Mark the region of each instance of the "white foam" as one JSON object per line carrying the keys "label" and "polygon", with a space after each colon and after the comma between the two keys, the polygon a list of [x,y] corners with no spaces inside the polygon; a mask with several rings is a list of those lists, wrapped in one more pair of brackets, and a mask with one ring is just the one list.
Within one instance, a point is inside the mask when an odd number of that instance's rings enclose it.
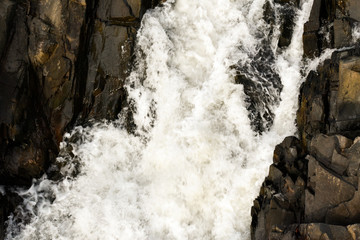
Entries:
{"label": "white foam", "polygon": [[360,38],[360,24],[356,23],[355,23],[353,28],[352,29],[352,40],[354,43],[358,42],[358,41]]}

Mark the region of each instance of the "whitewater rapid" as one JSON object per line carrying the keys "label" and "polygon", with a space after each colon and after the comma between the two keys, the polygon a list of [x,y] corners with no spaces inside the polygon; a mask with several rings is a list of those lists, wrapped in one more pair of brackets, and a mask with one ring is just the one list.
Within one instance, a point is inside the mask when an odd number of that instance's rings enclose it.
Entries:
{"label": "whitewater rapid", "polygon": [[[274,146],[282,141],[284,137],[295,133],[295,118],[299,87],[304,78],[300,73],[303,68],[302,57],[302,38],[303,26],[309,16],[313,0],[303,0],[295,17],[294,34],[290,46],[282,50],[277,49],[278,27],[269,35],[270,27],[263,19],[263,6],[266,0],[168,0],[163,7],[154,9],[145,14],[137,38],[136,54],[137,60],[133,71],[127,81],[127,91],[136,129],[130,134],[124,128],[125,117],[111,123],[99,123],[87,128],[78,127],[64,136],[63,149],[57,161],[63,166],[61,172],[65,177],[59,181],[49,180],[46,176],[36,181],[30,189],[17,191],[25,200],[8,222],[7,239],[14,239],[250,239],[250,208],[271,163]],[[270,67],[279,75],[283,86],[280,96],[280,102],[274,102],[270,107],[276,116],[270,130],[259,134],[253,130],[248,115],[246,97],[241,84],[235,84],[234,65],[248,64],[264,38],[271,38],[271,50],[275,57]],[[72,152],[71,156],[65,153],[71,146]],[[28,219],[22,224],[19,219]]]}

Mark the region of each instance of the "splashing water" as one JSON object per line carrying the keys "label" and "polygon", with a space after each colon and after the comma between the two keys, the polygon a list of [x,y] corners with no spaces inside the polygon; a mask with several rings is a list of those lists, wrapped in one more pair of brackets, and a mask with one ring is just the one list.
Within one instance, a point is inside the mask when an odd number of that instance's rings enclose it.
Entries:
{"label": "splashing water", "polygon": [[[248,115],[243,85],[235,83],[235,72],[231,66],[239,64],[250,64],[265,37],[278,38],[277,34],[270,35],[257,33],[269,31],[269,26],[263,21],[263,7],[265,0],[179,0],[166,2],[163,7],[148,12],[143,19],[137,42],[137,63],[128,80],[127,88],[136,127],[134,135],[121,128],[124,118],[112,123],[100,123],[90,128],[77,127],[71,134],[66,134],[61,150],[72,148],[72,157],[63,154],[57,161],[62,165],[61,172],[65,177],[59,181],[50,180],[45,175],[28,190],[18,191],[25,201],[8,220],[7,239],[250,239],[250,208],[271,162],[273,149],[285,136],[296,133],[294,123],[299,85],[302,80],[301,73],[303,24],[308,18],[313,1],[303,0],[296,17],[293,38],[289,47],[279,52],[273,44],[271,50],[274,57],[267,68],[272,69],[279,77],[283,86],[280,96],[269,107],[275,113],[271,130],[258,134],[253,131]],[[270,95],[280,93],[262,86]],[[21,223],[20,219],[28,219],[27,224]],[[74,141],[75,136],[82,140]],[[79,167],[80,174],[75,173]]]}

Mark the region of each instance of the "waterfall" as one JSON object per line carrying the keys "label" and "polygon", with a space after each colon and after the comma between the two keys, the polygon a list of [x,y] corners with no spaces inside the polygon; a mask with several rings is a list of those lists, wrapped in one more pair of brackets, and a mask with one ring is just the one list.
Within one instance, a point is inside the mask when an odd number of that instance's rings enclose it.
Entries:
{"label": "waterfall", "polygon": [[[271,163],[273,149],[285,136],[295,134],[295,117],[297,108],[298,90],[303,78],[301,71],[304,67],[302,60],[302,38],[303,26],[309,16],[312,0],[302,0],[295,16],[295,23],[291,45],[278,50],[279,18],[273,26],[263,20],[263,6],[266,0],[168,0],[164,5],[145,14],[137,37],[136,60],[133,71],[127,81],[129,109],[133,116],[134,131],[130,134],[124,126],[127,121],[124,114],[117,121],[97,123],[90,127],[76,127],[72,132],[65,135],[57,162],[63,177],[59,180],[51,180],[46,175],[36,181],[30,189],[17,189],[18,194],[25,200],[8,220],[7,239],[250,239],[250,208]],[[235,80],[240,73],[261,90],[263,102],[254,104],[244,90],[244,85]],[[269,61],[255,57],[260,52],[271,57]],[[259,115],[260,131],[252,122]],[[267,76],[274,76],[280,83],[274,84]],[[270,1],[276,12],[280,5]]]}

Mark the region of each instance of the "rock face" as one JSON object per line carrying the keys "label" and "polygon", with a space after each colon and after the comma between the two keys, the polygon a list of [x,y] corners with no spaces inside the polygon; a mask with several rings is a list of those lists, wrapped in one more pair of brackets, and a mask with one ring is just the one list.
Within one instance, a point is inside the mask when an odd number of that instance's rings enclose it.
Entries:
{"label": "rock face", "polygon": [[330,59],[326,60],[323,65],[318,68],[317,72],[310,72],[306,82],[301,86],[300,100],[297,118],[297,123],[301,140],[305,147],[309,142],[317,133],[322,133],[335,134],[339,133],[351,138],[360,135],[359,108],[359,91],[360,83],[357,70],[359,66],[360,52],[358,48],[334,53]]}
{"label": "rock face", "polygon": [[[147,0],[71,0],[53,1],[31,0],[26,1],[2,0],[0,4],[0,185],[30,185],[33,179],[41,176],[55,159],[59,151],[59,144],[65,131],[77,123],[81,124],[92,119],[114,119],[126,104],[126,92],[123,87],[124,82],[130,71],[134,44],[137,30],[141,19],[146,10],[165,1]],[[0,188],[0,239],[4,238],[4,223],[10,213],[21,200],[14,194],[8,193],[4,194]]]}
{"label": "rock face", "polygon": [[80,123],[90,119],[115,118],[125,104],[126,94],[123,85],[131,66],[131,58],[136,34],[141,18],[147,9],[156,6],[160,2],[153,0],[79,0],[47,1],[33,0],[25,1],[5,0],[0,2],[0,146],[0,185],[30,184],[32,178],[41,176],[58,154],[58,148],[65,130],[70,128],[75,122]]}
{"label": "rock face", "polygon": [[252,239],[358,239],[359,235],[358,229],[360,220],[360,211],[358,207],[360,203],[360,196],[359,185],[360,181],[359,168],[360,162],[359,158],[360,142],[357,138],[353,141],[341,135],[331,135],[319,134],[314,137],[309,145],[309,151],[305,154],[299,152],[300,146],[300,141],[293,137],[286,138],[274,151],[274,164],[270,166],[269,175],[261,188],[260,195],[254,202],[252,213],[253,218],[252,227]]}
{"label": "rock face", "polygon": [[303,36],[305,56],[309,57],[318,56],[326,47],[336,47],[353,46],[333,53],[331,59],[326,60],[316,71],[310,72],[300,91],[297,119],[299,138],[288,137],[274,149],[273,163],[270,167],[269,174],[263,184],[258,197],[254,202],[251,213],[252,217],[252,239],[355,239],[360,239],[359,225],[360,221],[360,184],[360,120],[360,80],[359,76],[360,62],[359,44],[354,42],[352,33],[359,20],[360,6],[357,1],[320,1],[315,0],[309,21],[305,25],[305,31]]}
{"label": "rock face", "polygon": [[303,37],[304,47],[304,56],[310,57],[319,56],[319,54],[327,48],[338,48],[350,46],[357,40],[353,37],[360,20],[359,13],[360,3],[356,0],[314,0],[309,21],[305,24]]}

